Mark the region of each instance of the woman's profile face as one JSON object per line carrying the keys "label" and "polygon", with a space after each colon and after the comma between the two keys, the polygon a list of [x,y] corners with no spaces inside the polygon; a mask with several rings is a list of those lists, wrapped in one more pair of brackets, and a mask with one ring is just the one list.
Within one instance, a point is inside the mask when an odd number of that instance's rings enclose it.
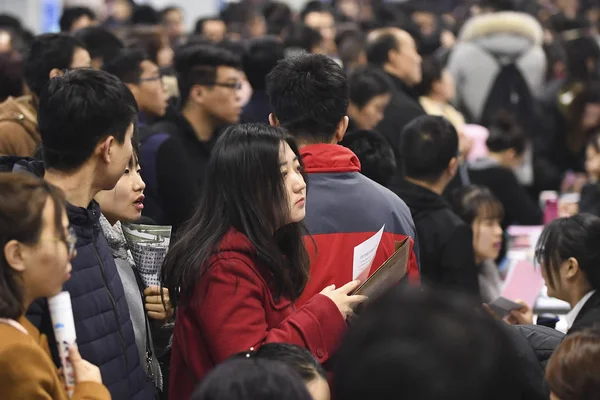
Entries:
{"label": "woman's profile face", "polygon": [[331,397],[330,390],[327,380],[320,376],[306,383],[309,392],[313,400],[330,400]]}
{"label": "woman's profile face", "polygon": [[136,221],[141,217],[143,206],[145,184],[142,179],[140,174],[141,170],[139,164],[132,159],[114,189],[98,193],[95,198],[100,205],[103,213],[109,221],[117,221],[132,222]]}
{"label": "woman's profile face", "polygon": [[474,252],[477,259],[483,261],[497,258],[501,249],[502,243],[502,237],[503,231],[498,218],[479,218],[479,217],[474,220],[472,225],[473,233],[473,242]]}
{"label": "woman's profile face", "polygon": [[302,221],[305,217],[306,189],[306,185],[302,173],[299,159],[286,142],[282,142],[280,149],[280,170],[283,177],[287,195],[289,211],[287,224],[294,223]]}

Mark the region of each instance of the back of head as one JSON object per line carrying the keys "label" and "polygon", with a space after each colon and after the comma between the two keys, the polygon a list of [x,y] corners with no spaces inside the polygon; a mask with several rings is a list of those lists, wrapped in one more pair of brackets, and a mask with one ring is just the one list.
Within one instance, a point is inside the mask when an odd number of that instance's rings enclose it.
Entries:
{"label": "back of head", "polygon": [[363,66],[352,71],[348,78],[350,89],[350,101],[360,109],[369,103],[374,97],[382,95],[391,94],[393,90],[393,84],[384,72],[383,72],[378,68],[371,66]]}
{"label": "back of head", "polygon": [[555,286],[558,272],[562,263],[570,258],[576,259],[580,270],[584,272],[586,278],[592,289],[600,289],[600,249],[598,245],[600,241],[600,218],[590,214],[578,214],[572,217],[556,219],[545,227],[536,245],[536,260],[546,272],[548,286]]}
{"label": "back of head", "polygon": [[320,32],[302,23],[298,23],[290,26],[286,33],[284,43],[287,55],[288,54],[302,50],[310,53],[318,49],[322,42],[323,38]]}
{"label": "back of head", "polygon": [[314,12],[319,13],[325,13],[325,12],[333,14],[333,11],[329,5],[319,0],[311,0],[306,3],[305,6],[301,12],[300,17],[303,22],[307,15]]}
{"label": "back of head", "polygon": [[103,65],[103,70],[115,76],[125,83],[129,83],[131,84],[138,83],[142,72],[142,67],[141,65],[143,61],[149,60],[149,57],[139,49],[132,48],[130,49],[125,49],[120,52],[114,57]]}
{"label": "back of head", "polygon": [[507,11],[519,11],[520,9],[519,4],[518,6],[517,0],[482,0],[480,3],[480,7],[487,10],[496,12]]}
{"label": "back of head", "polygon": [[373,399],[384,400],[400,398],[426,400],[442,399],[449,400],[494,400],[519,399],[519,385],[520,373],[517,368],[514,351],[499,323],[493,320],[468,299],[454,293],[422,291],[406,287],[397,287],[370,304],[355,324],[351,326],[336,356],[334,367],[334,393],[343,400]]}
{"label": "back of head", "polygon": [[267,3],[263,9],[263,14],[267,24],[269,34],[274,35],[281,35],[285,28],[292,24],[293,20],[293,14],[291,8],[286,3],[275,1]]}
{"label": "back of head", "polygon": [[178,83],[182,104],[185,104],[189,96],[190,91],[193,86],[202,84],[209,85],[214,84],[217,74],[217,67],[224,66],[240,69],[242,68],[240,57],[228,50],[216,45],[193,45],[183,47],[176,53],[174,64],[177,75]]}
{"label": "back of head", "polygon": [[442,80],[444,68],[442,64],[438,59],[433,56],[424,58],[421,65],[422,73],[422,77],[421,82],[414,88],[420,96],[428,96],[432,93],[434,84]]}
{"label": "back of head", "polygon": [[396,160],[392,148],[386,138],[375,131],[357,131],[345,135],[343,140],[339,144],[349,148],[359,159],[361,166],[361,173],[369,178],[386,187],[390,182],[396,170]]}
{"label": "back of head", "polygon": [[244,70],[249,82],[254,90],[264,90],[266,86],[266,77],[270,71],[274,68],[278,61],[284,58],[284,46],[280,39],[276,37],[269,36],[260,38],[251,40],[249,44],[248,50],[243,59],[243,64]]}
{"label": "back of head", "polygon": [[23,59],[21,55],[13,50],[8,52],[0,53],[0,103],[10,96],[15,97],[21,96],[24,91],[23,64]]}
{"label": "back of head", "polygon": [[432,182],[437,181],[448,167],[451,160],[458,155],[458,138],[457,131],[449,121],[442,117],[430,116],[417,117],[403,129],[400,140],[399,151],[406,176],[414,179]]}
{"label": "back of head", "polygon": [[489,128],[489,135],[486,141],[486,144],[490,152],[500,152],[512,149],[519,156],[523,154],[525,150],[527,142],[527,138],[525,133],[518,124],[514,115],[508,112],[500,112],[493,118],[492,123]]}
{"label": "back of head", "polygon": [[95,20],[96,16],[92,10],[86,7],[67,7],[63,9],[63,11],[59,23],[61,32],[69,33],[73,28],[74,23],[79,19],[83,17],[87,17],[91,20]]}
{"label": "back of head", "polygon": [[267,90],[274,113],[280,124],[302,140],[311,143],[331,143],[339,124],[345,116],[349,102],[349,87],[347,79],[341,67],[329,57],[322,55],[299,54],[280,61],[267,77]]}
{"label": "back of head", "polygon": [[567,336],[554,352],[546,369],[546,379],[553,394],[559,399],[592,399],[597,398],[600,391],[600,331],[596,329],[583,331]]}
{"label": "back of head", "polygon": [[149,56],[150,60],[159,65],[159,53],[167,44],[168,39],[166,30],[162,26],[152,25],[140,25],[138,26],[133,26],[128,30],[125,41],[127,47],[133,47],[141,50]]}
{"label": "back of head", "polygon": [[362,55],[365,50],[366,39],[364,33],[358,29],[353,28],[349,28],[344,30],[338,30],[335,40],[339,56],[345,68],[350,67],[360,61]]}
{"label": "back of head", "polygon": [[190,400],[244,400],[248,399],[259,400],[277,400],[281,399],[292,400],[311,400],[310,395],[299,375],[291,367],[276,361],[251,358],[230,360],[219,365],[203,379],[192,396]]}
{"label": "back of head", "polygon": [[567,61],[567,68],[569,76],[572,80],[586,81],[598,76],[598,68],[600,64],[600,47],[594,37],[585,35],[581,35],[570,40],[566,40],[564,45]]}
{"label": "back of head", "polygon": [[134,8],[131,18],[131,23],[134,25],[156,25],[160,24],[161,20],[160,13],[151,6],[149,5],[139,5]]}
{"label": "back of head", "polygon": [[79,48],[85,48],[85,45],[80,41],[66,34],[43,34],[35,38],[32,44],[25,63],[24,70],[25,81],[29,88],[35,95],[39,96],[44,87],[50,79],[50,73],[53,69],[66,70],[71,66],[75,51]]}
{"label": "back of head", "polygon": [[101,27],[88,27],[83,29],[79,30],[74,33],[74,37],[81,41],[89,52],[90,56],[93,60],[98,60],[97,65],[98,69],[102,67],[102,63],[107,61],[119,53],[120,50],[124,48],[123,42],[112,33],[106,29]]}
{"label": "back of head", "polygon": [[129,126],[137,123],[137,104],[130,90],[116,77],[104,71],[86,70],[74,70],[68,72],[63,76],[52,79],[43,91],[40,97],[38,113],[38,123],[43,145],[43,155],[46,168],[67,172],[77,169],[90,158],[99,142],[112,135],[118,143],[123,144]]}
{"label": "back of head", "polygon": [[397,34],[401,30],[398,28],[381,28],[383,29],[376,30],[370,33],[367,39],[366,51],[368,62],[379,67],[383,67],[389,60],[389,52],[392,50],[397,50],[400,44],[397,38]]}
{"label": "back of head", "polygon": [[[281,362],[289,366],[297,372],[306,383],[320,377],[327,379],[327,374],[319,362],[313,356],[310,351],[302,347],[296,345],[284,343],[269,343],[261,346],[251,357],[254,357]],[[246,356],[247,354],[242,355]]]}

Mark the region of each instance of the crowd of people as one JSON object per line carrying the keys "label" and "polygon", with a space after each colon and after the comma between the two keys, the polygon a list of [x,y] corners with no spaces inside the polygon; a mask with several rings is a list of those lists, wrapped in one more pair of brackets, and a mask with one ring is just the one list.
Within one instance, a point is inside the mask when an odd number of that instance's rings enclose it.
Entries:
{"label": "crowd of people", "polygon": [[[242,399],[517,399],[588,400],[600,397],[600,12],[596,0],[430,0],[390,2],[375,0],[308,1],[299,14],[278,0],[228,2],[219,14],[196,20],[193,32],[187,32],[184,10],[174,5],[161,10],[130,0],[115,0],[90,7],[66,1],[59,23],[61,32],[32,35],[16,16],[0,15],[0,332],[0,392],[8,399]],[[487,305],[502,294],[507,226],[545,224],[534,253],[549,294],[570,304],[566,333],[534,322],[533,305],[522,302],[503,319]],[[379,239],[370,274],[394,254],[399,241],[409,244],[405,277],[386,293],[374,299],[354,293],[367,275],[355,273],[355,248],[376,235]],[[168,226],[171,231],[170,245],[155,284],[146,284],[125,232],[129,224]],[[69,348],[68,359],[76,384],[68,394],[47,299],[63,291],[70,293],[77,343]]]}

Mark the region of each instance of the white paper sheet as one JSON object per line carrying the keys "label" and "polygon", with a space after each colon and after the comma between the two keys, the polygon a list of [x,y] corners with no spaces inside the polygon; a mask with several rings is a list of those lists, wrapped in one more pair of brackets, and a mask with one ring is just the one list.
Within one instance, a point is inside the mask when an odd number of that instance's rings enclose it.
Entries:
{"label": "white paper sheet", "polygon": [[353,280],[360,279],[363,283],[368,277],[371,266],[373,262],[383,234],[385,226],[385,224],[376,234],[354,248],[353,267]]}

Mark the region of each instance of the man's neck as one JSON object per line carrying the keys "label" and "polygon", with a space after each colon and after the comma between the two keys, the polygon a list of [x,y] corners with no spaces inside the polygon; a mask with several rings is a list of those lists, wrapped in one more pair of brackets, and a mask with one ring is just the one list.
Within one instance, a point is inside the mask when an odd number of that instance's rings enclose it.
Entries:
{"label": "man's neck", "polygon": [[493,160],[499,164],[499,165],[504,166],[503,159],[502,155],[500,153],[490,152],[488,154],[488,158],[492,159]]}
{"label": "man's neck", "polygon": [[94,197],[100,190],[93,185],[94,177],[94,169],[83,165],[78,171],[70,173],[65,173],[50,169],[45,172],[44,179],[48,182],[60,188],[65,194],[66,200],[71,204],[78,207],[87,208]]}
{"label": "man's neck", "polygon": [[191,106],[187,106],[183,109],[182,113],[188,122],[192,127],[197,138],[202,142],[207,142],[211,140],[213,136],[216,129],[213,119],[201,110],[195,109]]}
{"label": "man's neck", "polygon": [[385,72],[390,75],[399,80],[402,81],[403,84],[408,86],[408,84],[406,82],[404,77],[400,76],[396,70],[389,64],[385,64],[383,67],[384,72]]}
{"label": "man's neck", "polygon": [[438,180],[438,182],[433,183],[419,180],[407,177],[405,177],[405,180],[416,185],[420,186],[433,192],[441,196],[445,190],[446,184],[442,179]]}

